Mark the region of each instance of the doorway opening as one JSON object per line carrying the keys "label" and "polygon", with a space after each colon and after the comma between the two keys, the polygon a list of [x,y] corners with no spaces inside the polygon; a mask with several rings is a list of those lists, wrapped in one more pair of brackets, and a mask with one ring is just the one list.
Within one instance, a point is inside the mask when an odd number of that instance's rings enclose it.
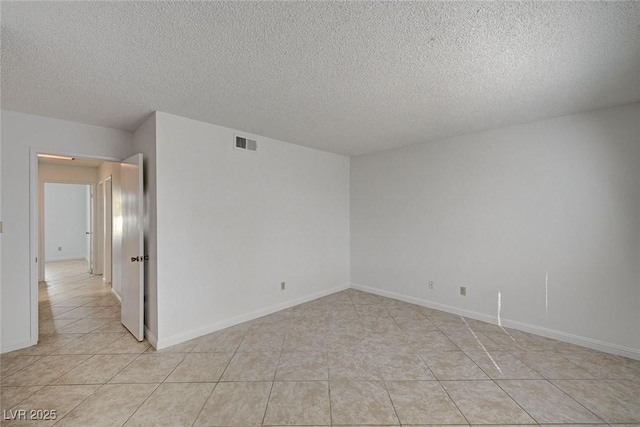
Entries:
{"label": "doorway opening", "polygon": [[[138,153],[118,163],[106,158],[82,158],[74,154],[42,152],[32,147],[30,174],[30,250],[32,261],[30,274],[31,312],[31,345],[37,344],[40,335],[56,334],[59,339],[67,333],[92,333],[110,323],[112,328],[123,325],[139,342],[144,339],[144,262],[147,258],[144,254],[143,156]],[[47,192],[54,200],[48,210],[60,209],[72,203],[70,198],[64,199],[58,189],[84,187],[86,191],[76,192],[79,200],[84,194],[84,218],[77,217],[63,228],[70,234],[76,235],[76,229],[84,228],[85,252],[71,251],[72,243],[59,243],[64,236],[47,236],[47,228],[60,229],[59,223],[47,221],[45,213]],[[65,259],[56,259],[51,254],[60,255],[66,247],[71,254]],[[111,308],[109,312],[91,307]]]}
{"label": "doorway opening", "polygon": [[66,333],[88,333],[105,327],[111,331],[122,329],[120,322],[120,301],[117,284],[112,281],[114,265],[113,258],[113,181],[119,182],[120,164],[101,160],[59,156],[37,156],[38,199],[37,212],[38,283],[37,300],[38,308],[37,337],[41,339],[51,334]]}

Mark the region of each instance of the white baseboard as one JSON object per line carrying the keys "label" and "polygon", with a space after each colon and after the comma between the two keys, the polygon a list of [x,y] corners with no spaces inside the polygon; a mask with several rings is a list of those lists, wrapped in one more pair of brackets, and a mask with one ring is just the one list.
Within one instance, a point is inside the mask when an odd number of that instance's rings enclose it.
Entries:
{"label": "white baseboard", "polygon": [[121,296],[117,293],[113,287],[111,287],[111,292],[116,298],[121,304],[122,302]]}
{"label": "white baseboard", "polygon": [[341,285],[333,288],[318,292],[299,298],[269,307],[217,322],[163,339],[156,339],[156,349],[163,349],[216,331],[242,323],[264,316],[307,302],[338,292],[348,289],[350,285]]}
{"label": "white baseboard", "polygon": [[7,345],[2,344],[0,348],[0,353],[2,354],[22,349],[27,348],[36,344],[37,343],[33,343],[30,341],[24,341],[22,342],[9,344]]}
{"label": "white baseboard", "polygon": [[147,339],[154,349],[157,349],[157,337],[152,333],[151,332],[145,324],[144,327],[144,334]]}
{"label": "white baseboard", "polygon": [[[501,324],[502,326],[581,346],[608,353],[622,356],[637,360],[640,360],[640,350],[630,348],[564,332],[525,323],[501,318]],[[352,283],[351,288],[362,291],[398,300],[434,309],[482,321],[493,324],[497,324],[496,316],[459,308],[397,293]]]}

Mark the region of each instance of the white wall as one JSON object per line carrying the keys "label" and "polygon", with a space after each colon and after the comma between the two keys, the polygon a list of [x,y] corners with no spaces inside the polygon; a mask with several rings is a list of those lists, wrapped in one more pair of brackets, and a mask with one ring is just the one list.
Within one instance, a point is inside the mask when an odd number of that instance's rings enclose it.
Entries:
{"label": "white wall", "polygon": [[[349,158],[257,136],[259,146],[257,154],[233,149],[234,130],[163,113],[156,113],[157,239],[158,333],[159,347],[194,337],[239,320],[318,295],[344,288],[349,284]],[[279,290],[281,281],[286,281],[286,291]]]}
{"label": "white wall", "polygon": [[[582,343],[610,345],[615,351],[640,354],[640,104],[567,117],[352,158],[351,167],[351,283],[381,291],[496,318],[498,291],[502,294],[502,318],[553,331],[585,338]],[[467,297],[459,296],[459,286],[467,286]],[[435,290],[428,290],[428,280],[435,280]]]}
{"label": "white wall", "polygon": [[44,196],[44,212],[45,232],[44,245],[45,246],[45,262],[74,259],[88,259],[90,249],[87,245],[87,232],[91,222],[87,212],[87,206],[89,202],[88,193],[89,187],[85,185],[47,183],[45,187]]}
{"label": "white wall", "polygon": [[158,329],[157,296],[157,226],[156,201],[156,113],[152,113],[134,133],[134,146],[136,153],[143,153],[144,195],[144,206],[145,218],[144,229],[145,233],[144,246],[144,254],[150,257],[144,264],[145,287],[144,320],[147,335],[150,342],[157,346]]}
{"label": "white wall", "polygon": [[31,260],[29,249],[30,245],[29,230],[29,195],[30,147],[38,148],[44,151],[55,151],[119,159],[127,157],[132,152],[132,133],[101,127],[81,124],[4,110],[2,110],[1,125],[2,152],[1,157],[1,175],[3,218],[1,289],[1,352],[29,346],[38,337],[32,336],[30,317],[31,313],[31,289],[29,281],[31,268],[35,263],[35,259]]}

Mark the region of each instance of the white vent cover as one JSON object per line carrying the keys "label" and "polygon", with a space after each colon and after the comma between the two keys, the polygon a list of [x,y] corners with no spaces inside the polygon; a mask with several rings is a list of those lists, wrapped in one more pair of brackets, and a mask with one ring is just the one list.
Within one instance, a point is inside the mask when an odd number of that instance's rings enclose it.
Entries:
{"label": "white vent cover", "polygon": [[239,135],[235,135],[234,148],[240,150],[256,152],[257,150],[257,141]]}

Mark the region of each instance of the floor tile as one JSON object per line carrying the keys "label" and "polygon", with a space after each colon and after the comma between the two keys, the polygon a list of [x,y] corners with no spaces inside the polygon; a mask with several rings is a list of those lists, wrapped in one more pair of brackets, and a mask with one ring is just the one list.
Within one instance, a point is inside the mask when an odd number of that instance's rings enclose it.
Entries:
{"label": "floor tile", "polygon": [[466,424],[466,420],[442,387],[437,381],[387,381],[386,385],[391,397],[392,402],[400,421],[403,425],[414,424]]}
{"label": "floor tile", "polygon": [[147,340],[139,341],[132,335],[130,333],[126,333],[109,345],[102,348],[97,352],[101,354],[140,354],[146,352],[150,346],[149,342]]}
{"label": "floor tile", "polygon": [[93,332],[98,333],[121,332],[130,333],[122,324],[120,319],[110,319],[102,325],[97,329]]}
{"label": "floor tile", "polygon": [[472,424],[535,424],[534,420],[512,399],[492,381],[445,381],[441,383],[449,395],[468,421]]}
{"label": "floor tile", "polygon": [[[100,306],[102,307],[96,307],[98,310],[94,313],[89,315],[88,317],[94,318],[111,319],[115,319],[120,320],[121,316],[121,309],[120,304],[116,304],[108,307]],[[88,308],[89,306],[83,306]]]}
{"label": "floor tile", "polygon": [[492,379],[542,379],[542,376],[537,373],[510,353],[505,351],[465,351],[465,354],[470,358]]}
{"label": "floor tile", "polygon": [[322,336],[322,342],[325,350],[331,352],[341,352],[345,351],[354,352],[362,352],[366,351],[366,342],[363,330],[353,331],[355,330],[343,331],[332,330]]}
{"label": "floor tile", "polygon": [[589,372],[599,379],[626,379],[640,381],[640,361],[635,361],[619,356],[612,355],[594,351],[561,351],[562,356]]}
{"label": "floor tile", "polygon": [[169,427],[192,426],[214,388],[215,384],[211,383],[162,383],[126,423],[125,427],[165,426]]}
{"label": "floor tile", "polygon": [[360,352],[330,352],[328,355],[329,376],[330,380],[378,380],[382,379],[379,369],[373,354]]}
{"label": "floor tile", "polygon": [[380,353],[373,356],[381,376],[385,380],[434,380],[436,379],[422,358],[416,353]]}
{"label": "floor tile", "polygon": [[[58,319],[54,318],[49,320],[40,321],[38,326],[39,328],[39,335],[43,335],[60,333],[63,329],[79,321],[79,319]],[[83,333],[86,331],[75,331]]]}
{"label": "floor tile", "polygon": [[547,379],[591,379],[596,377],[594,375],[576,365],[565,358],[558,353],[550,351],[519,351],[511,353],[517,358]]}
{"label": "floor tile", "polygon": [[399,422],[384,384],[380,381],[330,381],[330,388],[331,413],[333,424],[348,425],[375,424],[398,424]]}
{"label": "floor tile", "polygon": [[86,273],[86,262],[66,261],[45,265],[47,282],[38,284],[40,335],[38,345],[5,354],[0,359],[0,387],[2,410],[19,405],[32,398],[62,398],[62,408],[67,412],[76,386],[101,387],[60,420],[57,425],[95,426],[132,424],[147,425],[191,425],[196,418],[198,425],[296,424],[399,425],[398,415],[405,425],[472,422],[486,427],[492,424],[536,423],[524,410],[548,427],[563,425],[596,427],[606,422],[618,427],[640,427],[640,362],[527,333],[350,289],[157,351],[146,341],[138,342],[119,322],[120,305],[100,278]]}
{"label": "floor tile", "polygon": [[230,382],[226,383],[218,383],[203,408],[195,423],[195,426],[244,426],[261,425],[263,420],[272,386],[272,382]]}
{"label": "floor tile", "polygon": [[553,383],[607,423],[640,423],[640,383],[620,380],[554,380]]}
{"label": "floor tile", "polygon": [[267,333],[247,333],[244,338],[237,351],[240,352],[279,352],[282,350],[285,334],[283,333],[276,333],[271,332]]}
{"label": "floor tile", "polygon": [[[61,333],[88,333],[93,331],[97,329],[101,326],[107,323],[108,319],[84,318],[85,319],[78,320],[71,324],[62,328],[57,332]],[[67,320],[66,318],[61,320]]]}
{"label": "floor tile", "polygon": [[421,352],[421,355],[429,368],[437,378],[439,380],[475,380],[488,379],[488,377],[466,354],[460,351],[452,351],[450,352]]}
{"label": "floor tile", "polygon": [[250,352],[246,353],[236,353],[231,360],[220,381],[273,381],[275,376],[279,358],[279,353],[257,353]]}
{"label": "floor tile", "polygon": [[67,311],[66,310],[59,314],[54,316],[55,319],[80,319],[94,315],[101,311],[105,310],[107,307],[94,307],[80,306]]}
{"label": "floor tile", "polygon": [[324,349],[321,339],[317,334],[300,332],[293,330],[295,331],[289,331],[285,337],[282,349],[283,352],[314,352],[323,351]]}
{"label": "floor tile", "polygon": [[73,386],[50,386],[44,387],[14,407],[13,410],[26,410],[28,418],[30,410],[55,410],[55,415],[54,419],[44,420],[30,420],[22,421],[18,420],[4,421],[3,426],[24,425],[32,425],[45,426],[52,425],[96,391],[99,386],[93,385],[77,385]]}
{"label": "floor tile", "polygon": [[311,381],[309,382],[275,382],[271,392],[264,421],[264,425],[330,425],[331,421],[328,382],[322,381]]}
{"label": "floor tile", "polygon": [[51,354],[94,354],[100,350],[111,345],[119,339],[125,336],[125,333],[90,333],[92,334],[87,334],[56,350]]}
{"label": "floor tile", "polygon": [[244,335],[244,331],[235,330],[231,331],[227,330],[222,330],[204,336],[198,339],[196,344],[191,352],[235,352],[243,340]]}
{"label": "floor tile", "polygon": [[501,380],[496,383],[505,391],[532,417],[539,423],[550,424],[554,423],[563,424],[596,423],[602,423],[603,421],[548,381],[544,380]]}
{"label": "floor tile", "polygon": [[490,351],[503,350],[500,346],[490,339],[478,331],[474,331],[469,328],[468,330],[444,332],[448,339],[452,341],[457,347],[464,351]]}
{"label": "floor tile", "polygon": [[185,354],[142,354],[111,380],[110,383],[158,383],[164,381],[169,375],[184,358]]}
{"label": "floor tile", "polygon": [[23,386],[48,385],[52,382],[90,357],[89,355],[62,355],[58,356],[44,356],[32,364],[2,380],[2,386]]}
{"label": "floor tile", "polygon": [[43,386],[10,387],[6,386],[2,386],[0,389],[0,410],[3,411],[8,410],[12,408],[42,388]]}
{"label": "floor tile", "polygon": [[47,355],[60,348],[84,336],[86,334],[60,334],[58,335],[48,335],[40,336],[37,345],[29,347],[10,353],[12,355]]}
{"label": "floor tile", "polygon": [[327,354],[320,352],[283,352],[280,357],[275,379],[278,381],[283,381],[328,380],[328,367]]}
{"label": "floor tile", "polygon": [[4,378],[22,369],[35,362],[41,358],[42,356],[14,354],[16,355],[7,354],[0,356],[0,377]]}
{"label": "floor tile", "polygon": [[62,427],[111,427],[122,426],[159,385],[157,384],[108,384],[103,386],[58,422],[55,426]]}
{"label": "floor tile", "polygon": [[207,383],[217,382],[220,378],[232,357],[234,353],[189,353],[185,357],[169,376],[165,382],[186,382],[190,383],[203,382],[209,382]]}
{"label": "floor tile", "polygon": [[459,348],[440,331],[416,332],[413,331],[404,333],[408,342],[418,351],[446,351],[459,350]]}
{"label": "floor tile", "polygon": [[71,384],[104,384],[110,380],[121,371],[135,359],[138,355],[94,355],[53,382],[60,385]]}

